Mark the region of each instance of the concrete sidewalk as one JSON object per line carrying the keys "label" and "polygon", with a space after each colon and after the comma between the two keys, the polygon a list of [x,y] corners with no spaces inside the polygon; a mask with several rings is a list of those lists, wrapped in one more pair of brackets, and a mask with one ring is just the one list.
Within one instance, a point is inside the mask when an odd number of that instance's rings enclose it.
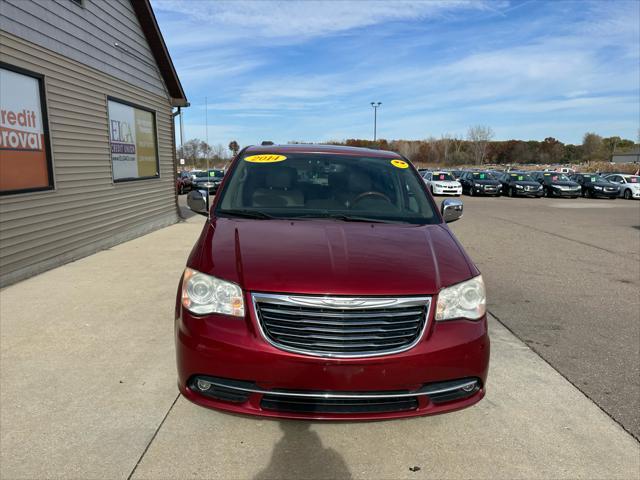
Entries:
{"label": "concrete sidewalk", "polygon": [[608,416],[495,320],[491,320],[492,358],[488,396],[476,407],[452,414],[399,421],[359,423],[329,423],[262,420],[220,413],[197,407],[177,396],[173,342],[173,312],[177,283],[187,257],[205,219],[197,217],[51,271],[0,291],[0,478],[128,478],[249,478],[640,478],[640,445]]}

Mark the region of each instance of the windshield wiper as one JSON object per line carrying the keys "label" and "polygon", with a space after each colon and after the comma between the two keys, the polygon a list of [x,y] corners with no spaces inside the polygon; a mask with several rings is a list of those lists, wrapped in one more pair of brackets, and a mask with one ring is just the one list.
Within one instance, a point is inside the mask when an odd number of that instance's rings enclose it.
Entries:
{"label": "windshield wiper", "polygon": [[271,219],[276,218],[263,212],[254,210],[244,209],[231,209],[227,210],[219,210],[218,213],[220,214],[243,218],[264,219]]}
{"label": "windshield wiper", "polygon": [[355,216],[346,214],[323,212],[318,213],[313,213],[298,215],[291,217],[292,219],[299,218],[326,218],[350,222],[382,223],[406,223],[401,221],[385,220],[362,216]]}

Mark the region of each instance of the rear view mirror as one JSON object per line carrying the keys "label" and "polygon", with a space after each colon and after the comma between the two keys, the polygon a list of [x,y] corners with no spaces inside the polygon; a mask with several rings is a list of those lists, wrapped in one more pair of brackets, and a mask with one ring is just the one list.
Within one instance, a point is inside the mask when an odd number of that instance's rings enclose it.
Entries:
{"label": "rear view mirror", "polygon": [[441,213],[443,218],[446,223],[450,223],[455,221],[461,218],[463,214],[463,201],[456,199],[445,199],[441,205]]}
{"label": "rear view mirror", "polygon": [[208,217],[209,205],[209,193],[205,190],[192,190],[188,195],[187,200],[188,207],[194,212]]}

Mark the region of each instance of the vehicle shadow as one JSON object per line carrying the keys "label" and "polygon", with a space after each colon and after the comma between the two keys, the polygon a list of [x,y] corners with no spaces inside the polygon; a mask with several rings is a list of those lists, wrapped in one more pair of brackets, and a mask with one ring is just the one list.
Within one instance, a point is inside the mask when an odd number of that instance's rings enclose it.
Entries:
{"label": "vehicle shadow", "polygon": [[304,421],[295,421],[283,420],[279,422],[283,435],[274,448],[269,465],[256,476],[254,480],[297,479],[351,479],[352,476],[342,456],[333,449],[324,447],[318,434],[310,429],[311,423]]}

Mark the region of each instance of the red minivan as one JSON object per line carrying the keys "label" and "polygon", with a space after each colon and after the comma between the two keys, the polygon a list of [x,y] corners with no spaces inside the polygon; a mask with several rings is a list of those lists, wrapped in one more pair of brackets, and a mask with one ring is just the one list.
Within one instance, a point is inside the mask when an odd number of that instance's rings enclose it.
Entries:
{"label": "red minivan", "polygon": [[442,413],[470,406],[484,397],[489,359],[485,290],[482,277],[446,224],[462,216],[462,203],[456,199],[443,200],[440,212],[412,164],[394,152],[345,147],[308,145],[246,147],[235,159],[210,207],[205,192],[191,192],[189,202],[191,208],[209,217],[192,251],[178,290],[175,329],[179,388],[183,395],[199,405],[233,412],[275,417],[345,420],[380,419]]}

